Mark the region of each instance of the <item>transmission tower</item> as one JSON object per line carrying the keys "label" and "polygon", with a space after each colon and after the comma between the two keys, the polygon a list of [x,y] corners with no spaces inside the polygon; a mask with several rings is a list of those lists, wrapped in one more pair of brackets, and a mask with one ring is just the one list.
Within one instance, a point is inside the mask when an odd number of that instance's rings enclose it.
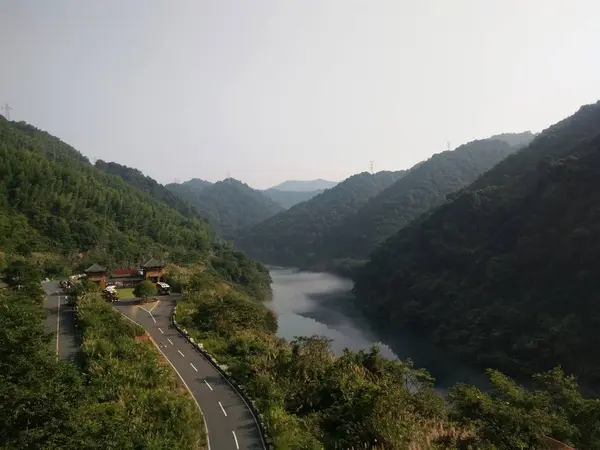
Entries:
{"label": "transmission tower", "polygon": [[451,149],[451,145],[450,141],[447,141],[447,150],[450,151]]}
{"label": "transmission tower", "polygon": [[4,112],[4,115],[6,119],[10,121],[10,112],[12,109],[8,103],[4,103],[6,104],[1,108]]}
{"label": "transmission tower", "polygon": [[370,173],[373,174],[374,172],[374,162],[372,159],[370,162],[369,160],[369,165]]}

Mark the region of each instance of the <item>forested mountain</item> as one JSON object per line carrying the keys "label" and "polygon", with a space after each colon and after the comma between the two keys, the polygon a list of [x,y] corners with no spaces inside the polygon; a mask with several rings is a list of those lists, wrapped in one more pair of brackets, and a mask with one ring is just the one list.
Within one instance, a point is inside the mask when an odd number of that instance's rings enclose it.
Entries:
{"label": "forested mountain", "polygon": [[165,203],[172,208],[175,209],[185,216],[192,218],[199,218],[200,216],[196,210],[187,202],[177,195],[150,177],[145,175],[137,169],[121,165],[114,162],[106,162],[102,160],[98,160],[95,164],[96,168],[106,173],[118,176],[127,183],[145,192],[149,193],[152,197]]}
{"label": "forested mountain", "polygon": [[270,188],[271,189],[276,189],[282,191],[286,191],[307,192],[319,190],[324,190],[332,188],[340,183],[321,179],[317,179],[315,180],[288,180]]}
{"label": "forested mountain", "polygon": [[14,252],[26,255],[33,251],[48,251],[65,255],[84,254],[105,264],[120,262],[137,262],[150,256],[168,256],[174,261],[196,257],[206,252],[212,242],[212,233],[209,225],[203,220],[185,217],[162,202],[126,183],[119,177],[103,173],[94,167],[77,151],[55,138],[28,125],[12,123],[0,117],[0,221],[0,248],[5,252]]}
{"label": "forested mountain", "polygon": [[8,133],[2,135],[2,140],[5,136],[8,140],[8,134],[20,132],[20,136],[13,135],[12,139],[23,139],[29,141],[29,147],[35,151],[40,153],[49,159],[60,161],[69,159],[89,164],[89,160],[75,149],[56,137],[31,125],[22,121],[20,122],[10,122],[12,130],[10,132],[4,129],[1,133]]}
{"label": "forested mountain", "polygon": [[246,184],[231,178],[223,180],[205,187],[198,192],[197,188],[188,184],[175,185],[171,184],[166,187],[188,202],[198,210],[200,214],[208,220],[220,236],[227,238],[233,238],[241,228],[249,227],[283,210],[281,206],[258,191],[251,188]]}
{"label": "forested mountain", "polygon": [[379,327],[409,325],[472,361],[520,374],[543,370],[558,364],[587,381],[600,381],[600,311],[597,298],[600,287],[598,255],[600,245],[600,102],[580,108],[577,113],[547,129],[526,148],[508,157],[469,186],[451,196],[452,201],[437,208],[405,227],[377,248],[370,261],[358,275],[355,290],[367,313]]}
{"label": "forested mountain", "polygon": [[[316,258],[323,262],[341,258],[365,259],[378,243],[391,236],[409,222],[428,210],[445,202],[447,195],[473,182],[478,176],[533,139],[533,135],[528,132],[520,134],[506,134],[502,137],[474,141],[459,147],[453,151],[447,151],[437,154],[415,166],[391,186],[369,200],[366,205],[338,226],[330,229],[312,250],[317,253]],[[514,142],[517,147],[509,145],[506,141]]]}
{"label": "forested mountain", "polygon": [[364,173],[355,175],[308,201],[296,205],[242,232],[236,241],[240,247],[256,258],[269,263],[297,266],[309,264],[313,257],[314,245],[327,231],[355,213],[373,197],[392,184],[402,176],[404,172],[380,172],[376,174]]}
{"label": "forested mountain", "polygon": [[309,200],[325,191],[323,189],[311,191],[288,191],[271,188],[266,190],[262,191],[263,194],[284,208],[287,209],[297,204]]}
{"label": "forested mountain", "polygon": [[193,178],[183,183],[173,183],[166,186],[169,187],[173,187],[182,186],[194,192],[198,193],[207,187],[213,185],[213,183],[202,179],[197,178]]}

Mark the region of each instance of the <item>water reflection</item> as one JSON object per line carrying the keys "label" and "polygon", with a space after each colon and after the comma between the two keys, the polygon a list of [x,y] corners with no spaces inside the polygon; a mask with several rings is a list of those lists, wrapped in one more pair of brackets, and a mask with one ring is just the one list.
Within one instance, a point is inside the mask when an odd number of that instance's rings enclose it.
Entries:
{"label": "water reflection", "polygon": [[270,267],[273,283],[273,300],[267,304],[278,316],[278,336],[290,340],[297,336],[321,335],[331,339],[331,350],[338,355],[346,348],[353,350],[366,349],[377,343],[381,348],[381,353],[388,358],[401,359],[411,358],[417,366],[427,368],[436,379],[436,384],[441,391],[458,381],[462,381],[485,386],[485,378],[480,372],[456,362],[424,340],[398,330],[394,334],[393,338],[377,332],[367,323],[356,307],[351,292],[352,284],[350,280],[324,273],[303,272],[299,270]]}

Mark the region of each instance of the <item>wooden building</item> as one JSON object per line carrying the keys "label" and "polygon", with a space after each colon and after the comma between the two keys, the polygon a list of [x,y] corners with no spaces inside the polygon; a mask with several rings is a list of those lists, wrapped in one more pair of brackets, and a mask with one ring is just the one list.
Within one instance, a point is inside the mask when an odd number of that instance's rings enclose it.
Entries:
{"label": "wooden building", "polygon": [[160,281],[165,272],[165,263],[153,258],[141,266],[143,273],[145,279],[150,281],[156,283]]}
{"label": "wooden building", "polygon": [[107,275],[107,270],[106,268],[95,263],[84,271],[87,277],[87,280],[97,283],[102,290],[106,287]]}

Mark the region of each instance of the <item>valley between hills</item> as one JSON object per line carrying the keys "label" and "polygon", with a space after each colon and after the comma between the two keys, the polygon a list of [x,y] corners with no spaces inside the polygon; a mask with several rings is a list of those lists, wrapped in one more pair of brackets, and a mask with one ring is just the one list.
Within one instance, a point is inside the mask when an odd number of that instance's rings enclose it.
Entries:
{"label": "valley between hills", "polygon": [[[438,153],[410,168],[353,175],[342,181],[289,181],[262,191],[230,178],[214,183],[198,179],[163,185],[134,168],[100,160],[92,164],[83,154],[54,136],[31,125],[0,118],[0,267],[3,281],[0,291],[0,399],[0,447],[8,449],[35,448],[116,448],[230,448],[239,441],[224,442],[210,414],[222,414],[211,398],[213,388],[199,393],[184,387],[196,374],[175,376],[167,356],[147,342],[147,326],[132,325],[101,294],[102,287],[87,278],[63,293],[75,303],[77,362],[57,358],[45,325],[43,279],[65,280],[97,264],[108,273],[138,267],[151,258],[165,263],[161,279],[173,289],[174,318],[192,339],[225,367],[224,378],[242,387],[259,415],[252,432],[264,448],[299,449],[346,448],[543,449],[556,440],[581,449],[600,449],[600,401],[591,390],[600,380],[600,311],[597,307],[600,232],[600,104],[590,104],[538,134],[528,132],[499,134]],[[458,382],[442,397],[429,373],[408,360],[389,360],[375,348],[332,354],[328,341],[317,335],[288,340],[277,337],[278,318],[264,303],[273,296],[267,264],[340,274],[352,280],[354,305],[373,328],[391,335],[407,329],[455,357],[487,372],[489,390]],[[133,301],[146,301],[148,296],[139,289]],[[170,309],[163,313],[164,327],[170,326]]]}

